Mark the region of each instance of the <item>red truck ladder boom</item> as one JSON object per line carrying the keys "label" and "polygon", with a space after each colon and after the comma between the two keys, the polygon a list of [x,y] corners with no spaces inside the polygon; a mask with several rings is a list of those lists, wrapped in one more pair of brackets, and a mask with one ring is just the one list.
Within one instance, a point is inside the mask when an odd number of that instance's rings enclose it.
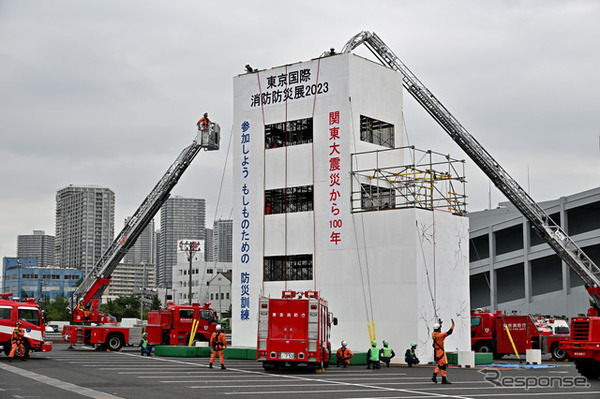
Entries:
{"label": "red truck ladder boom", "polygon": [[[169,197],[171,191],[185,171],[202,148],[208,151],[219,150],[219,142],[220,128],[218,124],[210,123],[207,130],[198,130],[198,135],[194,140],[192,144],[185,148],[159,181],[103,255],[84,279],[72,296],[72,307],[74,315],[79,311],[76,307],[78,303],[86,307],[95,300],[99,300],[109,283],[112,274],[129,249],[135,244],[136,240]],[[97,309],[92,309],[91,315],[85,321],[99,322]]]}
{"label": "red truck ladder boom", "polygon": [[342,53],[349,53],[361,44],[365,45],[379,60],[382,64],[394,70],[401,72],[403,76],[403,86],[439,124],[511,202],[529,221],[541,237],[545,240],[561,259],[571,267],[584,282],[587,290],[593,302],[596,315],[600,310],[600,269],[578,246],[520,186],[494,159],[402,62],[375,33],[364,31],[351,38],[343,48]]}

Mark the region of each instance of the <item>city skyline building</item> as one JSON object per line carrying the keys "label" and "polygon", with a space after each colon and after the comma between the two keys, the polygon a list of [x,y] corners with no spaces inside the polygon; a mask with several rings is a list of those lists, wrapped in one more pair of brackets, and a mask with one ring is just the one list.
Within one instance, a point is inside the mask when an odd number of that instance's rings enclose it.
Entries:
{"label": "city skyline building", "polygon": [[46,234],[44,230],[33,230],[33,234],[23,235],[17,235],[17,258],[37,258],[39,267],[55,266],[55,236]]}
{"label": "city skyline building", "polygon": [[103,296],[110,297],[131,296],[143,291],[145,289],[152,289],[156,287],[155,265],[143,263],[129,263],[125,262],[119,264],[111,275],[111,282]]}
{"label": "city skyline building", "polygon": [[213,230],[213,240],[212,244],[213,258],[214,261],[223,262],[232,262],[233,231],[233,220],[229,220],[219,219],[220,220],[215,220]]}
{"label": "city skyline building", "polygon": [[214,244],[213,246],[214,239],[213,234],[213,229],[209,228],[205,228],[205,261],[210,262],[210,261],[214,261],[216,260],[214,256]]}
{"label": "city skyline building", "polygon": [[157,285],[166,288],[172,288],[172,281],[173,269],[177,264],[178,240],[187,239],[194,239],[205,240],[205,200],[197,198],[186,198],[179,196],[173,196],[166,201],[161,208],[160,214],[161,222],[160,231],[159,254],[157,273]]}
{"label": "city skyline building", "polygon": [[8,293],[12,293],[13,297],[26,298],[35,298],[39,300],[45,298],[50,299],[54,299],[59,296],[71,297],[72,293],[75,291],[77,282],[83,277],[83,270],[72,268],[62,268],[54,266],[44,267],[39,266],[37,258],[32,258],[4,257],[2,271],[4,277],[2,287],[2,292]]}
{"label": "city skyline building", "polygon": [[81,269],[87,274],[112,243],[114,236],[115,202],[115,195],[113,191],[104,187],[93,185],[76,185],[72,184],[57,191],[56,198],[56,216],[55,261],[57,266]]}
{"label": "city skyline building", "polygon": [[[123,259],[123,263],[138,264],[150,264],[155,265],[156,245],[155,224],[153,219],[152,219],[137,239],[134,245],[127,252]],[[127,225],[130,217],[126,217],[123,225]]]}

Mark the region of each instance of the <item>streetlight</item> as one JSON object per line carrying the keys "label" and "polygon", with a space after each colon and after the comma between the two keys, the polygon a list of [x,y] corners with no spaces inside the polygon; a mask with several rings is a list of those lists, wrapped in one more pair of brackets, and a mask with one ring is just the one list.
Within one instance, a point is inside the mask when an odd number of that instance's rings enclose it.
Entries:
{"label": "streetlight", "polygon": [[203,242],[194,240],[183,240],[179,242],[179,250],[180,250],[186,253],[189,264],[188,275],[189,279],[188,280],[188,295],[189,303],[192,304],[192,263],[194,256],[197,252],[203,252]]}

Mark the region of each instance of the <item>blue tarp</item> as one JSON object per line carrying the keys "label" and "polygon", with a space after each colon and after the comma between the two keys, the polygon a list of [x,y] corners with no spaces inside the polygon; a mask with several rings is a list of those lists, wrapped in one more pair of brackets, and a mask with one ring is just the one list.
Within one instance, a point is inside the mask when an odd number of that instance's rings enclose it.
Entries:
{"label": "blue tarp", "polygon": [[551,368],[555,368],[558,366],[554,365],[543,365],[545,364],[538,365],[530,364],[532,365],[526,364],[522,364],[516,363],[512,364],[508,364],[502,363],[504,364],[495,364],[485,365],[489,367],[508,368],[515,368],[536,369]]}

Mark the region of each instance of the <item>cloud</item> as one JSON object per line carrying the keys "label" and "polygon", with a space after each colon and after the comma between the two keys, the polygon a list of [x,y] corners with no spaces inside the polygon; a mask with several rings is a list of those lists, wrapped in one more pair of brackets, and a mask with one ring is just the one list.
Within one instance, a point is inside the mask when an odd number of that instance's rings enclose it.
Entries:
{"label": "cloud", "polygon": [[[314,58],[331,47],[340,50],[349,38],[363,29],[375,31],[476,138],[522,185],[526,185],[528,166],[533,199],[546,200],[597,186],[600,168],[596,119],[600,82],[597,72],[600,54],[590,48],[600,37],[600,4],[590,1],[479,2],[475,1],[381,1],[368,4],[360,1],[301,2],[259,1],[251,2],[143,1],[38,1],[0,3],[0,155],[3,161],[0,178],[4,191],[0,197],[0,256],[15,256],[17,235],[41,229],[54,234],[54,192],[69,184],[99,184],[116,192],[116,232],[121,228],[123,218],[131,214],[177,155],[193,139],[196,119],[206,110],[221,125],[224,135],[221,152],[200,154],[174,190],[174,194],[207,199],[207,221],[213,218],[232,119],[232,77],[242,72],[245,64],[265,68]],[[446,134],[406,95],[405,117],[411,144],[466,158]],[[488,207],[488,182],[479,170],[471,164],[467,168],[471,211]],[[218,213],[228,217],[231,206],[231,179],[229,171]],[[497,191],[493,193],[494,202],[505,201]],[[355,52],[373,58],[365,48]]]}

